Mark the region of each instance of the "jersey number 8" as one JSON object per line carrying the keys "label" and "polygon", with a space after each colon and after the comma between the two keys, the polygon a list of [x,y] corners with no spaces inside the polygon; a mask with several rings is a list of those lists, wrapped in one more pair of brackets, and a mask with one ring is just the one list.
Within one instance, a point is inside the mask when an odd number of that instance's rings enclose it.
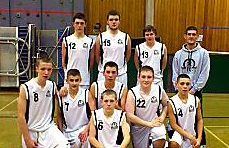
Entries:
{"label": "jersey number 8", "polygon": [[34,102],[38,102],[39,99],[38,94],[39,93],[33,92],[34,96]]}

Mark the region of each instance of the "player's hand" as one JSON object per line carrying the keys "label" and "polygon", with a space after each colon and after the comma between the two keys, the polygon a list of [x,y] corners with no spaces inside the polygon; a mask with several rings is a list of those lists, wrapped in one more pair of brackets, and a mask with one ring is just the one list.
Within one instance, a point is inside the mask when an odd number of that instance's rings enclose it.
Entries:
{"label": "player's hand", "polygon": [[150,123],[150,127],[156,127],[161,126],[162,123],[161,123],[159,118],[157,117],[153,119],[152,120]]}
{"label": "player's hand", "polygon": [[37,148],[38,144],[37,142],[31,139],[27,140],[25,140],[26,147],[29,148]]}
{"label": "player's hand", "polygon": [[68,92],[68,91],[67,87],[61,87],[60,92],[59,90],[59,94],[62,98],[63,97],[67,96]]}
{"label": "player's hand", "polygon": [[191,145],[194,145],[192,146],[196,145],[197,141],[197,139],[192,135],[190,135],[189,139],[191,143]]}
{"label": "player's hand", "polygon": [[164,118],[160,116],[161,117],[157,117],[159,121],[159,122],[164,123]]}
{"label": "player's hand", "polygon": [[84,131],[80,132],[78,138],[79,138],[81,143],[84,143],[87,139],[88,135],[88,131],[86,130],[82,130]]}
{"label": "player's hand", "polygon": [[200,146],[200,141],[198,139],[195,145],[193,145],[193,148],[199,148]]}

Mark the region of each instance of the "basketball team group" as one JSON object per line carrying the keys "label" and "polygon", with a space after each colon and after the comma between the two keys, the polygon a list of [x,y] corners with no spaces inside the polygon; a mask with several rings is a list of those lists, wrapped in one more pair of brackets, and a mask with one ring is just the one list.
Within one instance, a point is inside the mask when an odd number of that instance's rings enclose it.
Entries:
{"label": "basketball team group", "polygon": [[[210,60],[208,52],[198,43],[198,29],[194,26],[188,26],[184,33],[185,42],[181,49],[176,52],[173,58],[172,65],[172,80],[174,88],[176,92],[170,99],[163,88],[163,71],[166,67],[167,59],[167,48],[164,44],[155,40],[157,33],[156,28],[151,25],[147,25],[143,30],[144,42],[136,46],[134,56],[134,63],[137,70],[136,80],[128,79],[127,72],[131,75],[131,68],[126,68],[131,56],[131,39],[128,34],[119,30],[120,20],[120,16],[119,12],[115,10],[110,10],[107,15],[107,30],[98,34],[96,41],[85,35],[86,19],[84,13],[76,13],[72,21],[72,25],[74,29],[74,33],[63,38],[62,47],[62,66],[65,72],[64,86],[58,89],[54,81],[49,80],[53,67],[52,60],[46,52],[40,51],[39,57],[36,62],[36,68],[37,76],[20,86],[20,90],[18,100],[18,123],[22,136],[22,148],[119,148],[206,148],[206,138],[203,126],[202,111],[202,90],[206,83],[209,75],[210,67]],[[91,72],[96,61],[98,68],[98,74],[97,81],[91,83]],[[136,86],[129,88],[127,87],[128,81],[136,82]]]}

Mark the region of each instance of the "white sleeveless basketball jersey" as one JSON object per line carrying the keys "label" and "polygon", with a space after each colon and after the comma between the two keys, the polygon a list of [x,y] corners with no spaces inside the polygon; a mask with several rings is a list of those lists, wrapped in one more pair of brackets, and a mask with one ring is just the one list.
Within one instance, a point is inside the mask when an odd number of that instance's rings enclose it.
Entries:
{"label": "white sleeveless basketball jersey", "polygon": [[34,79],[32,79],[23,85],[22,85],[25,90],[26,94],[26,102],[27,100],[26,111],[25,116],[29,131],[30,130],[39,132],[47,130],[50,126],[54,124],[53,120],[55,107],[55,87],[56,87],[55,83],[49,80],[46,81],[46,84],[44,88],[41,88]]}
{"label": "white sleeveless basketball jersey", "polygon": [[[94,84],[96,84],[95,87],[95,96],[97,104],[97,109],[103,108],[102,107],[102,106],[100,102],[101,96],[102,93],[106,90],[105,85],[105,81],[103,80],[99,81],[98,81]],[[117,99],[119,103],[119,106],[121,106],[121,99],[123,91],[125,87],[124,84],[121,83],[117,81],[115,81],[115,84],[113,89],[111,89],[115,91],[117,95]]]}
{"label": "white sleeveless basketball jersey", "polygon": [[148,96],[142,96],[140,92],[140,85],[138,85],[130,89],[130,90],[132,93],[135,103],[135,115],[146,121],[150,121],[154,118],[159,116],[157,114],[158,110],[158,107],[161,100],[161,87],[157,85],[151,85],[151,90]]}
{"label": "white sleeveless basketball jersey", "polygon": [[63,42],[65,46],[66,50],[66,57],[68,61],[67,64],[67,71],[70,69],[77,69],[80,71],[82,79],[81,85],[90,85],[90,73],[89,69],[90,63],[90,53],[94,45],[94,41],[90,38],[85,35],[84,37],[79,39],[73,34],[69,36],[68,36],[63,39]]}
{"label": "white sleeveless basketball jersey", "polygon": [[[161,101],[162,94],[161,87],[158,85],[151,84],[151,90],[149,94],[150,95],[145,95],[143,96],[140,92],[140,85],[138,85],[130,89],[129,92],[131,92],[132,95],[135,102],[135,109],[134,114],[140,118],[146,121],[152,121],[153,118],[158,117],[160,112],[159,107],[159,105]],[[134,147],[146,147],[148,146],[149,138],[151,131],[152,128],[140,126],[133,123],[132,123],[130,127],[131,127],[131,131],[132,139]]]}
{"label": "white sleeveless basketball jersey", "polygon": [[87,110],[89,109],[87,105],[88,103],[88,96],[89,90],[85,89],[79,87],[79,90],[75,98],[72,98],[68,92],[68,94],[67,96],[62,98],[62,105],[63,109],[62,110],[64,118],[64,132],[69,133],[67,132],[72,132],[78,130],[82,127],[88,124],[89,120],[88,118],[88,114]]}
{"label": "white sleeveless basketball jersey", "polygon": [[127,34],[123,32],[120,31],[114,36],[107,31],[106,32],[102,32],[100,35],[100,57],[100,61],[98,67],[99,72],[103,72],[105,63],[109,61],[111,61],[115,62],[118,66],[118,75],[121,75],[127,72],[127,64],[126,60],[125,53],[127,46]]}
{"label": "white sleeveless basketball jersey", "polygon": [[169,99],[169,101],[171,105],[175,116],[177,121],[177,124],[181,127],[186,131],[193,135],[194,136],[196,136],[196,133],[194,129],[195,122],[196,110],[198,107],[198,98],[190,94],[189,93],[187,103],[185,104],[182,102],[178,96],[179,95],[176,95]]}
{"label": "white sleeveless basketball jersey", "polygon": [[164,52],[164,47],[163,49],[162,43],[155,41],[155,45],[151,48],[146,45],[146,42],[142,43],[141,44],[136,46],[139,62],[139,67],[146,66],[144,65],[151,66],[154,70],[154,74],[155,80],[154,78],[154,83],[157,83],[162,80],[163,75],[162,73],[162,69],[161,69]]}
{"label": "white sleeveless basketball jersey", "polygon": [[115,109],[113,114],[111,117],[107,118],[104,114],[103,108],[101,108],[101,109],[93,111],[92,116],[96,130],[96,138],[100,144],[101,143],[104,147],[108,148],[112,148],[116,146],[120,145],[122,140],[118,142],[118,138],[119,140],[121,135],[122,137],[122,132],[119,132],[120,129],[124,118],[125,117],[125,113],[119,110]]}

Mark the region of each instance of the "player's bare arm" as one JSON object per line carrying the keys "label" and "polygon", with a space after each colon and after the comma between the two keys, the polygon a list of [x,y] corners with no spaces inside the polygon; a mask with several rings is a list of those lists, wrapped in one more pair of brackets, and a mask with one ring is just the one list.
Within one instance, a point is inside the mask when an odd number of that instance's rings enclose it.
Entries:
{"label": "player's bare arm", "polygon": [[123,140],[119,148],[126,148],[128,145],[130,141],[130,129],[129,125],[126,120],[126,118],[125,116],[122,122],[122,126],[121,124],[124,139]]}
{"label": "player's bare arm", "polygon": [[96,39],[95,46],[95,59],[98,64],[99,64],[100,58],[100,36],[98,35]]}
{"label": "player's bare arm", "polygon": [[127,98],[128,88],[126,87],[124,87],[121,98],[121,107],[123,111],[125,110],[126,98]]}
{"label": "player's bare arm", "polygon": [[62,68],[64,69],[65,68],[65,64],[66,52],[66,48],[63,42],[62,45]]}
{"label": "player's bare arm", "polygon": [[167,47],[164,45],[163,44],[164,50],[164,55],[162,65],[162,69],[163,71],[166,67],[167,61]]}
{"label": "player's bare arm", "polygon": [[139,62],[137,49],[135,49],[134,59],[134,63],[137,70],[139,69]]}
{"label": "player's bare arm", "polygon": [[127,48],[126,57],[126,61],[129,62],[131,55],[131,39],[129,35],[128,35],[127,39],[128,37],[127,42]]}
{"label": "player's bare arm", "polygon": [[34,147],[38,146],[38,143],[30,137],[28,127],[26,123],[25,117],[26,107],[26,94],[24,89],[21,84],[20,89],[19,96],[17,100],[18,117],[18,121],[19,127],[23,136],[25,143],[27,147],[36,148]]}
{"label": "player's bare arm", "polygon": [[198,101],[197,116],[197,128],[198,132],[197,143],[195,146],[201,145],[200,144],[200,143],[202,139],[202,134],[203,126],[203,122],[201,110],[201,104],[199,99]]}
{"label": "player's bare arm", "polygon": [[63,124],[62,119],[61,112],[60,108],[62,105],[60,101],[60,96],[58,95],[58,91],[56,87],[56,92],[55,97],[56,101],[54,102],[56,103],[55,106],[56,104],[55,110],[56,108],[56,113],[57,117],[56,122],[57,120],[57,126],[60,131],[63,131]]}
{"label": "player's bare arm", "polygon": [[[78,138],[80,139],[80,142],[85,142],[87,139],[89,134],[90,122],[89,122],[83,131],[79,134]],[[89,90],[88,95],[88,102],[90,110],[92,111],[96,109],[95,99],[93,98]]]}
{"label": "player's bare arm", "polygon": [[92,111],[96,109],[96,102],[93,96],[92,95],[92,94],[89,90],[88,95],[88,101],[91,112]]}
{"label": "player's bare arm", "polygon": [[96,130],[92,116],[90,121],[89,136],[89,140],[92,145],[97,148],[106,148],[104,146],[99,143],[95,137],[96,135]]}
{"label": "player's bare arm", "polygon": [[93,99],[95,100],[95,87],[96,83],[94,82],[93,82],[90,88],[90,92],[91,94]]}
{"label": "player's bare arm", "polygon": [[168,97],[165,91],[164,90],[163,88],[162,90],[162,104],[163,108],[162,112],[160,116],[161,120],[160,122],[164,122],[164,121],[167,116],[168,109],[167,108],[167,102],[169,98]]}
{"label": "player's bare arm", "polygon": [[95,45],[94,45],[90,52],[90,65],[89,69],[92,70],[94,65],[95,57]]}

